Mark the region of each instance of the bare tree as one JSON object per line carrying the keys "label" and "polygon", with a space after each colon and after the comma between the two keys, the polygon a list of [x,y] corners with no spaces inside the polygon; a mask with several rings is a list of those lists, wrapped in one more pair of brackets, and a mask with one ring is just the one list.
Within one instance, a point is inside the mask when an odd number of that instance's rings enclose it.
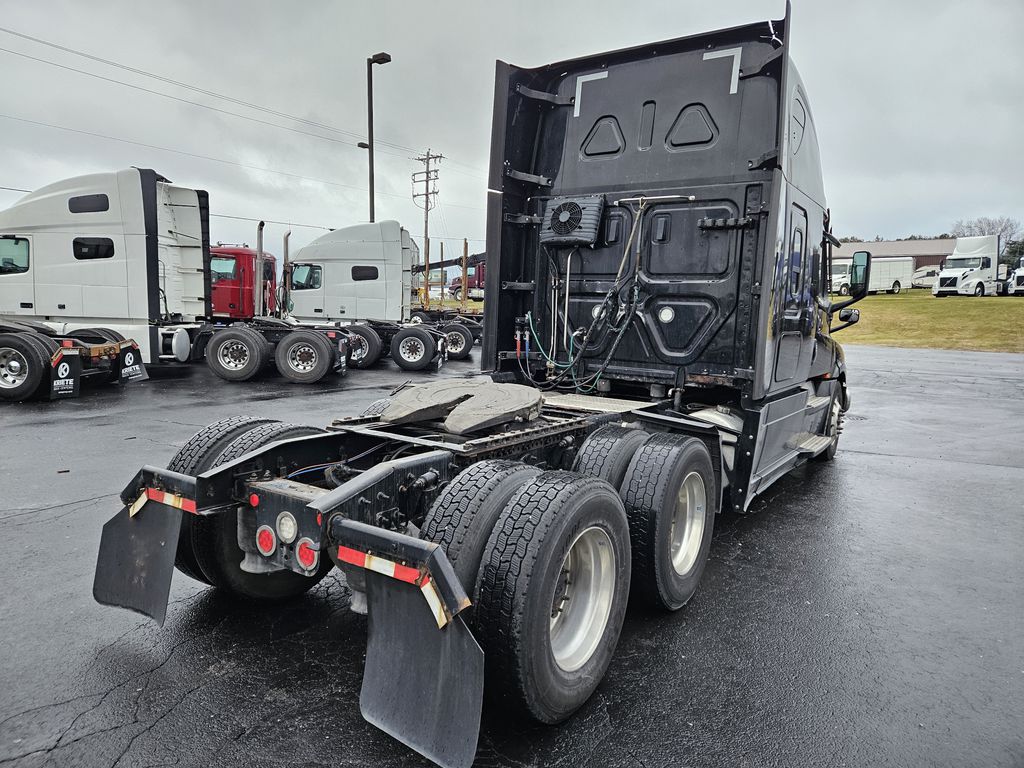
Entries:
{"label": "bare tree", "polygon": [[1022,231],[1021,222],[1015,219],[1003,216],[994,218],[984,217],[956,221],[951,232],[952,236],[959,237],[990,235],[999,235],[1000,253],[1001,255],[1009,242],[1018,238]]}

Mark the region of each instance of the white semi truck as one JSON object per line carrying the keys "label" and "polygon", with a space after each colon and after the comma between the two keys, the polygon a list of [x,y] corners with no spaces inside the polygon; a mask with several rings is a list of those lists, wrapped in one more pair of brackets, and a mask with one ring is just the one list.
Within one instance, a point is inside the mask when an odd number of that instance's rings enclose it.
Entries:
{"label": "white semi truck", "polygon": [[972,237],[958,237],[954,251],[944,262],[936,282],[932,289],[933,296],[940,297],[952,295],[995,296],[998,292],[997,272],[998,268],[999,240],[997,234]]}
{"label": "white semi truck", "polygon": [[[902,290],[911,288],[915,266],[913,257],[883,257],[874,259],[868,293],[884,292],[898,295]],[[850,271],[851,259],[838,258],[833,260],[830,276],[830,292],[844,296],[850,295]]]}
{"label": "white semi truck", "polygon": [[153,170],[132,168],[121,171],[87,175],[58,181],[34,191],[0,213],[0,237],[27,244],[26,268],[6,271],[0,281],[0,314],[19,320],[41,322],[62,335],[99,326],[138,342],[145,364],[173,361],[175,348],[181,361],[188,360],[190,344],[189,329],[196,329],[210,314],[208,199],[205,191],[176,186]]}
{"label": "white semi truck", "polygon": [[1009,277],[1007,291],[1009,295],[1024,296],[1024,256],[1022,256],[1017,263],[1016,267]]}

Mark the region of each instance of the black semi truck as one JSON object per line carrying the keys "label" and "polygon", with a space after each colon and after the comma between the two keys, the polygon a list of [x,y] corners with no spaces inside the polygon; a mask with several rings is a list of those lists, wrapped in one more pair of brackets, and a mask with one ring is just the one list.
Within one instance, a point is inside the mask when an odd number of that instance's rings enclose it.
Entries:
{"label": "black semi truck", "polygon": [[787,18],[526,69],[497,63],[488,208],[488,267],[482,366],[492,377],[415,386],[319,429],[242,416],[210,425],[185,444],[166,469],[145,466],[120,494],[125,507],[104,526],[93,592],[99,602],[137,610],[163,623],[173,569],[244,599],[282,601],[307,591],[336,566],[345,573],[355,611],[368,611],[368,642],[360,705],[366,719],[442,766],[469,766],[474,759],[483,695],[546,724],[570,718],[599,685],[615,650],[628,599],[678,611],[692,597],[702,578],[718,511],[747,511],[753,499],[796,465],[834,457],[849,396],[843,352],[831,335],[859,318],[848,306],[866,293],[871,255],[855,252],[852,296],[832,304],[827,289],[832,247],[814,124],[802,82],[790,60]]}

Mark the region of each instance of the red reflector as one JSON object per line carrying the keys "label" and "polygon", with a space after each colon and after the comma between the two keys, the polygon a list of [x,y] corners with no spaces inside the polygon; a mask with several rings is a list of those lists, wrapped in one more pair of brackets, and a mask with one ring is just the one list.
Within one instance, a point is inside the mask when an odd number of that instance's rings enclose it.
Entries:
{"label": "red reflector", "polygon": [[74,344],[72,340],[62,340],[61,342],[61,346],[65,348],[71,348],[75,345]]}
{"label": "red reflector", "polygon": [[257,494],[251,493],[249,499],[249,504],[253,507],[257,507],[259,504],[259,498]]}
{"label": "red reflector", "polygon": [[311,570],[315,567],[318,557],[318,552],[311,547],[312,542],[308,539],[304,538],[299,541],[296,550],[296,554],[299,564],[306,570]]}
{"label": "red reflector", "polygon": [[336,333],[332,332],[328,332],[327,334],[328,338],[333,339],[337,338],[336,337]]}
{"label": "red reflector", "polygon": [[318,512],[317,515],[317,525],[320,526],[322,525],[322,513]]}
{"label": "red reflector", "polygon": [[268,556],[273,553],[276,548],[276,542],[274,533],[269,526],[262,526],[258,529],[256,539],[257,543],[257,547],[261,554]]}

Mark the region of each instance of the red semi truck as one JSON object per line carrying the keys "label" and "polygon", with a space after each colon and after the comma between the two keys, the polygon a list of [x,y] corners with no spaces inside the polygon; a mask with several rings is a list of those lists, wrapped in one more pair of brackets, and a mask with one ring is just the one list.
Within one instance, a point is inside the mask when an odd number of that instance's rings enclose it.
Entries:
{"label": "red semi truck", "polygon": [[[254,282],[258,253],[245,244],[239,245],[217,243],[216,247],[211,247],[211,295],[213,316],[217,319],[246,320],[257,316]],[[277,285],[276,258],[271,254],[263,252],[263,278],[264,306],[268,315],[274,315],[277,307]]]}

